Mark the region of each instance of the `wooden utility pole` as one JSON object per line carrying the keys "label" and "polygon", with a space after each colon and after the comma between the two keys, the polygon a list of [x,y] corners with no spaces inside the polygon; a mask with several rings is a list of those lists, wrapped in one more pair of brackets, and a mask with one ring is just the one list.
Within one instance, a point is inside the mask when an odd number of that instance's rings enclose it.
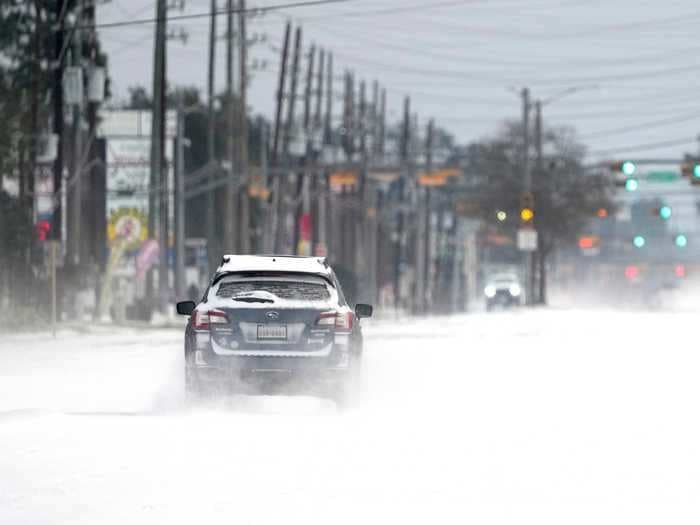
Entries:
{"label": "wooden utility pole", "polygon": [[[416,217],[415,269],[416,288],[415,295],[415,313],[422,314],[426,312],[426,275],[428,247],[429,243],[428,236],[428,224],[429,210],[428,203],[429,187],[423,188],[417,184],[417,197],[418,201]],[[433,120],[430,119],[427,126],[425,150],[426,167],[425,172],[429,174],[432,170],[432,162]]]}
{"label": "wooden utility pole", "polygon": [[[532,192],[532,184],[530,160],[530,114],[531,106],[529,88],[523,88],[521,93],[522,99],[522,120],[523,146],[522,159],[523,181],[523,189],[526,194]],[[525,298],[527,304],[534,304],[534,253],[524,252],[525,262],[525,273],[526,291]]]}
{"label": "wooden utility pole", "polygon": [[[81,171],[82,145],[82,118],[83,100],[77,100],[72,109],[73,115],[71,176],[67,189],[67,203],[69,208],[67,212],[67,250],[70,262],[75,265],[80,264],[82,213],[82,190],[83,184]],[[72,33],[73,44],[71,54],[72,67],[80,68],[81,76],[83,71],[82,56],[83,41],[82,43],[83,7],[82,2],[77,2],[77,15],[74,29]]]}
{"label": "wooden utility pole", "polygon": [[401,161],[401,173],[398,182],[399,186],[398,191],[398,208],[397,227],[394,256],[394,281],[395,307],[398,309],[401,305],[401,291],[402,277],[401,273],[403,264],[403,250],[405,242],[404,221],[405,191],[406,180],[408,175],[409,145],[411,139],[410,134],[411,125],[410,102],[410,97],[406,96],[404,100],[404,111],[400,149]]}
{"label": "wooden utility pole", "polygon": [[[357,132],[360,136],[359,141],[360,167],[357,199],[360,204],[360,210],[352,212],[355,217],[355,247],[354,251],[355,257],[355,267],[357,274],[367,278],[369,271],[369,264],[368,257],[370,247],[367,232],[367,211],[369,207],[369,185],[367,179],[368,160],[367,155],[367,119],[366,82],[362,79],[359,84],[358,119]],[[369,288],[369,283],[365,282],[365,287]]]}
{"label": "wooden utility pole", "polygon": [[[166,0],[157,0],[156,11],[156,19],[153,70],[153,108],[151,124],[150,163],[148,219],[148,233],[149,239],[154,240],[158,239],[157,231],[159,223],[158,218],[158,207],[159,201],[162,164],[162,149],[163,141],[161,135],[162,128],[160,122],[164,120],[164,112],[162,94],[163,73],[165,61],[166,29],[166,21],[167,11]],[[158,296],[154,287],[153,270],[149,270],[147,274],[146,287],[146,295],[152,308]],[[160,257],[164,259],[167,255],[161,251]]]}
{"label": "wooden utility pole", "polygon": [[300,27],[296,27],[295,34],[294,53],[292,63],[291,80],[291,84],[288,103],[287,107],[288,111],[285,125],[285,129],[283,143],[283,157],[286,165],[289,161],[289,148],[292,137],[294,122],[294,115],[299,68],[299,62],[301,51],[301,44],[302,32]]}
{"label": "wooden utility pole", "polygon": [[271,160],[272,168],[275,173],[272,178],[272,194],[271,211],[269,214],[269,224],[267,228],[267,237],[265,245],[265,250],[269,253],[275,252],[278,246],[279,226],[279,216],[281,204],[281,178],[278,170],[280,154],[282,126],[282,117],[284,106],[284,91],[286,83],[287,68],[289,44],[291,28],[291,24],[288,21],[285,28],[285,35],[281,54],[278,84],[277,94],[276,92],[277,101],[275,115],[273,135],[273,141],[271,153]]}
{"label": "wooden utility pole", "polygon": [[380,98],[379,121],[378,140],[378,152],[380,157],[384,162],[385,146],[386,115],[386,89],[382,87]]}
{"label": "wooden utility pole", "polygon": [[321,133],[319,138],[318,133],[322,131],[322,113],[323,91],[324,80],[325,58],[325,51],[320,48],[319,57],[319,64],[316,82],[317,86],[315,93],[316,97],[316,103],[312,126],[317,138],[323,139],[323,134]]}
{"label": "wooden utility pole", "polygon": [[[545,304],[546,300],[546,275],[545,260],[542,251],[542,244],[538,238],[538,249],[532,255],[533,259],[531,263],[533,276],[531,286],[533,290],[533,295],[537,289],[537,296],[534,300],[539,304]],[[535,138],[536,160],[535,169],[536,177],[540,178],[540,184],[546,184],[544,180],[545,176],[543,172],[543,139],[542,116],[542,102],[538,99],[535,103]]]}
{"label": "wooden utility pole", "polygon": [[313,70],[315,53],[315,46],[312,44],[309,54],[305,89],[303,125],[305,142],[304,165],[304,169],[301,187],[302,196],[301,201],[301,213],[297,215],[297,226],[296,230],[298,239],[296,245],[298,255],[311,255],[312,242],[311,235],[311,174],[310,172],[312,160],[312,122],[311,122]]}
{"label": "wooden utility pole", "polygon": [[[208,148],[208,161],[211,172],[209,178],[210,183],[215,180],[214,164],[216,159],[216,124],[215,101],[215,74],[217,30],[217,0],[211,0],[210,11],[209,51],[208,62],[207,96],[208,130],[207,140]],[[211,189],[206,193],[206,206],[205,219],[207,243],[207,254],[209,270],[213,272],[218,262],[218,242],[215,225],[216,207],[215,190]]]}
{"label": "wooden utility pole", "polygon": [[333,90],[333,55],[329,51],[328,56],[326,90],[326,104],[324,120],[324,143],[330,145],[332,144],[333,137],[332,136],[332,112]]}
{"label": "wooden utility pole", "polygon": [[280,138],[282,126],[282,116],[284,104],[284,91],[286,83],[287,63],[291,26],[290,22],[286,22],[285,33],[281,55],[278,82],[278,87],[276,96],[277,100],[274,124],[272,152],[272,162],[274,167],[277,166],[280,150]]}
{"label": "wooden utility pole", "polygon": [[371,161],[376,161],[378,154],[378,143],[377,139],[378,133],[378,119],[379,111],[378,113],[379,97],[379,84],[377,80],[374,80],[372,86],[372,99],[370,109],[371,135],[372,139],[371,144]]}
{"label": "wooden utility pole", "polygon": [[313,189],[317,193],[316,220],[316,236],[314,240],[315,243],[312,252],[316,255],[326,255],[326,201],[327,197],[325,180],[323,169],[319,167],[319,160],[323,152],[323,146],[325,142],[322,113],[324,81],[325,59],[325,51],[321,48],[319,56],[319,65],[317,78],[316,101],[316,105],[313,126],[313,130],[314,134],[313,139],[318,150],[314,152],[315,162],[315,169]]}
{"label": "wooden utility pole", "polygon": [[161,311],[165,311],[168,298],[167,293],[169,289],[169,267],[168,263],[169,233],[169,176],[169,170],[166,162],[165,151],[167,107],[167,5],[164,12],[163,26],[165,35],[163,39],[162,54],[162,62],[160,72],[160,90],[159,95],[161,106],[161,115],[158,121],[160,146],[159,195],[160,199],[159,210],[159,280],[159,297]]}
{"label": "wooden utility pole", "polygon": [[246,20],[246,0],[239,0],[239,66],[240,70],[239,79],[239,98],[240,106],[239,115],[240,119],[239,130],[239,143],[240,147],[239,156],[239,171],[241,183],[240,200],[240,228],[239,233],[240,253],[246,254],[250,252],[250,205],[248,192],[249,176],[249,167],[247,105],[247,43]]}
{"label": "wooden utility pole", "polygon": [[233,0],[227,0],[226,67],[227,122],[226,134],[227,154],[229,165],[227,180],[224,193],[223,220],[223,252],[227,254],[237,253],[237,241],[236,236],[238,224],[236,225],[234,204],[236,193],[236,186],[234,178],[235,170],[235,144],[234,137],[236,110],[236,105],[234,99],[234,54],[233,50],[234,40],[234,5]]}
{"label": "wooden utility pole", "polygon": [[[276,248],[282,253],[291,253],[295,250],[293,245],[294,232],[294,216],[288,208],[285,199],[291,193],[296,194],[295,181],[289,180],[293,176],[280,170],[278,177],[281,177],[280,184],[279,215]],[[290,145],[294,131],[294,114],[298,81],[302,34],[301,28],[297,27],[295,31],[294,54],[292,62],[291,79],[291,86],[289,94],[288,109],[283,142],[282,160],[284,170],[291,169]]]}
{"label": "wooden utility pole", "polygon": [[61,241],[62,219],[61,196],[63,177],[63,165],[64,161],[63,152],[64,135],[63,131],[64,125],[63,109],[64,105],[63,96],[63,70],[62,51],[64,46],[65,6],[66,0],[56,0],[55,5],[55,10],[58,26],[55,31],[54,44],[54,64],[52,92],[53,114],[53,131],[57,138],[57,151],[53,167],[53,179],[54,205],[50,235],[50,239]]}
{"label": "wooden utility pole", "polygon": [[185,122],[184,99],[184,94],[181,90],[177,95],[177,129],[174,181],[175,179],[175,208],[174,213],[175,219],[174,229],[175,251],[174,286],[176,300],[182,300],[186,295],[185,266],[185,191],[184,176],[185,172],[184,159],[185,138],[184,133]]}

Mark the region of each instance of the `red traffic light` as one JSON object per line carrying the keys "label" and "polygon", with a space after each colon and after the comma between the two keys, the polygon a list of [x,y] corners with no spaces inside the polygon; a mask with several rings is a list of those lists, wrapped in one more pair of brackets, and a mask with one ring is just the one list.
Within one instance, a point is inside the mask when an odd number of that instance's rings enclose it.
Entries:
{"label": "red traffic light", "polygon": [[47,220],[41,220],[36,223],[35,227],[36,235],[37,240],[42,241],[46,241],[51,230],[51,223]]}
{"label": "red traffic light", "polygon": [[630,265],[625,268],[625,272],[624,273],[626,278],[632,280],[632,279],[636,279],[639,275],[639,271],[638,267],[633,265]]}
{"label": "red traffic light", "polygon": [[677,264],[674,269],[675,274],[678,278],[682,278],[686,276],[686,269],[684,265],[682,264]]}

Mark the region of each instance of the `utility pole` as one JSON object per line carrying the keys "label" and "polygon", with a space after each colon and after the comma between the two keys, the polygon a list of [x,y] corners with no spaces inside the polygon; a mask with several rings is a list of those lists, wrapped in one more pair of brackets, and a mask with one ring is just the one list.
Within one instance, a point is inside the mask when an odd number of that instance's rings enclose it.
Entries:
{"label": "utility pole", "polygon": [[[529,194],[532,190],[532,184],[529,153],[530,151],[530,112],[531,106],[529,89],[524,87],[521,93],[523,108],[522,122],[523,130],[523,156],[522,160],[524,193]],[[533,304],[534,287],[533,254],[525,252],[525,258],[526,304]]]}
{"label": "utility pole", "polygon": [[[333,138],[331,118],[332,110],[333,88],[333,62],[332,53],[328,51],[325,69],[325,86],[319,83],[319,124],[322,130],[321,140],[322,144],[321,148],[329,151],[333,151]],[[318,247],[317,252],[322,255],[327,256],[329,252],[328,228],[330,224],[327,209],[330,197],[328,183],[328,173],[325,166],[318,180],[320,192],[318,212]],[[325,87],[326,92],[325,97],[325,112],[323,116],[320,115],[321,99],[321,93]],[[321,78],[324,76],[319,73]],[[330,159],[324,159],[325,162]]]}
{"label": "utility pole", "polygon": [[184,94],[180,92],[177,99],[177,129],[175,171],[175,273],[175,292],[177,301],[185,297],[185,206],[184,173],[185,175],[184,156],[185,141],[184,130],[185,125],[184,118]]}
{"label": "utility pole", "polygon": [[234,80],[234,55],[233,51],[234,39],[234,5],[233,0],[227,0],[227,26],[226,71],[227,117],[227,155],[229,163],[228,177],[225,187],[223,213],[224,219],[223,238],[223,252],[227,254],[236,253],[237,249],[236,229],[237,225],[235,219],[234,201],[236,196],[236,185],[234,181],[235,165],[235,147],[234,136],[236,105],[234,101],[234,90],[233,86]]}
{"label": "utility pole", "polygon": [[378,155],[378,142],[377,137],[378,137],[379,93],[379,85],[377,80],[374,80],[372,87],[372,97],[370,118],[371,124],[371,135],[372,139],[371,144],[371,160],[375,162]]}
{"label": "utility pole", "polygon": [[282,115],[284,107],[284,91],[286,82],[288,55],[291,26],[290,22],[286,22],[284,41],[281,55],[277,94],[276,95],[277,99],[273,135],[273,141],[271,155],[271,159],[272,169],[276,171],[273,176],[271,209],[267,231],[267,237],[265,245],[265,250],[269,253],[275,252],[278,246],[279,216],[282,199],[281,198],[281,178],[278,170],[279,166],[282,122]]}
{"label": "utility pole", "polygon": [[166,162],[165,151],[167,108],[167,26],[167,7],[166,5],[163,25],[165,34],[163,41],[160,87],[159,97],[161,102],[161,113],[158,122],[159,128],[159,138],[160,164],[159,179],[160,183],[159,192],[160,199],[159,212],[159,241],[160,245],[159,270],[159,295],[161,311],[165,311],[168,298],[169,284],[168,246],[169,234],[169,169]]}
{"label": "utility pole", "polygon": [[538,99],[535,103],[535,137],[536,159],[536,172],[539,176],[543,166],[543,141],[542,132],[543,134],[542,125],[542,102]]}
{"label": "utility pole", "polygon": [[[156,21],[154,51],[153,84],[153,111],[151,125],[150,163],[148,220],[148,238],[155,241],[158,237],[157,233],[158,225],[158,206],[161,187],[162,155],[162,139],[160,122],[164,120],[164,112],[162,94],[163,73],[165,60],[166,24],[167,9],[166,0],[157,0],[156,11]],[[146,295],[152,308],[155,305],[157,295],[154,289],[153,268],[147,272]],[[160,258],[165,260],[166,254],[161,250]],[[159,248],[163,249],[162,241]]]}
{"label": "utility pole", "polygon": [[62,239],[62,217],[61,198],[64,161],[63,154],[63,146],[64,142],[63,127],[64,120],[63,111],[63,69],[62,52],[64,44],[64,36],[66,0],[57,0],[55,4],[58,26],[55,32],[54,45],[53,80],[52,92],[53,114],[53,131],[57,138],[57,152],[53,167],[53,181],[54,205],[50,235],[51,239],[59,241]]}
{"label": "utility pole", "polygon": [[[213,182],[216,176],[214,165],[216,157],[216,144],[215,140],[216,132],[215,97],[215,75],[217,28],[217,0],[211,0],[208,67],[208,81],[207,86],[208,108],[208,163],[211,170],[209,180]],[[206,211],[205,219],[207,243],[207,254],[209,270],[213,272],[218,261],[218,254],[215,221],[216,207],[215,190],[211,189],[206,193]]]}
{"label": "utility pole", "polygon": [[404,225],[405,187],[408,169],[409,144],[410,140],[410,97],[406,96],[404,100],[404,111],[400,149],[401,161],[401,171],[398,182],[398,201],[397,224],[397,230],[395,238],[394,255],[394,281],[395,307],[397,311],[401,304],[401,286],[402,280],[401,275],[402,267],[404,236]]}
{"label": "utility pole", "polygon": [[286,84],[287,64],[288,52],[290,36],[291,26],[290,22],[286,22],[285,33],[281,55],[277,94],[276,95],[277,100],[274,124],[272,151],[272,162],[275,168],[279,158],[282,121],[282,117],[284,102],[284,89]]}
{"label": "utility pole", "polygon": [[314,240],[315,244],[311,251],[316,255],[326,255],[326,235],[326,198],[327,200],[325,179],[323,175],[323,170],[319,168],[318,161],[323,151],[324,139],[322,110],[323,100],[325,62],[325,51],[321,48],[319,56],[319,65],[317,78],[316,101],[315,115],[313,121],[313,140],[318,149],[314,153],[315,167],[314,182],[313,187],[317,194],[317,205],[316,230],[317,234]]}
{"label": "utility pole", "polygon": [[315,52],[315,47],[313,44],[310,49],[308,61],[304,100],[303,126],[305,142],[304,165],[301,188],[302,193],[301,208],[301,213],[298,217],[297,226],[297,231],[298,241],[296,250],[298,255],[311,255],[311,175],[310,171],[311,167],[312,146],[311,127],[311,115],[313,71]]}
{"label": "utility pole", "polygon": [[[356,215],[355,226],[355,244],[354,251],[356,272],[362,281],[367,278],[369,270],[368,256],[370,252],[369,237],[366,233],[368,224],[367,210],[369,209],[369,186],[367,178],[367,143],[366,139],[367,125],[366,83],[362,79],[359,84],[359,106],[357,132],[360,136],[359,147],[360,151],[359,196],[360,208],[359,213],[352,213]],[[365,287],[369,288],[369,282],[364,282]]]}
{"label": "utility pole", "polygon": [[324,121],[324,143],[328,145],[332,145],[332,113],[333,91],[333,55],[329,51],[328,56],[326,90],[326,103]]}
{"label": "utility pole", "polygon": [[378,156],[378,120],[379,86],[378,81],[374,79],[372,89],[372,98],[369,119],[370,124],[368,134],[371,138],[371,150],[366,152],[365,159],[365,203],[366,225],[367,251],[368,299],[370,303],[376,304],[378,295],[377,269],[378,262],[378,192],[373,180],[369,178],[368,170],[376,164]]}
{"label": "utility pole", "polygon": [[[544,263],[544,257],[542,253],[541,244],[539,238],[537,250],[533,252],[531,261],[532,271],[531,286],[533,290],[533,295],[536,288],[536,276],[539,283],[537,288],[538,294],[536,299],[538,304],[544,304],[546,291],[545,289],[546,283]],[[543,149],[542,106],[542,102],[538,99],[535,103],[535,137],[536,159],[536,176],[540,178],[540,182],[543,183],[542,178],[544,177],[543,168]]]}
{"label": "utility pole", "polygon": [[240,146],[239,159],[240,168],[239,172],[242,184],[240,194],[240,230],[239,235],[240,253],[246,254],[250,252],[250,205],[248,192],[249,170],[247,104],[247,43],[246,20],[246,0],[239,0],[239,64],[240,68],[239,81],[240,120],[239,131],[239,142]]}
{"label": "utility pole", "polygon": [[378,141],[378,151],[379,155],[382,160],[382,164],[384,163],[385,145],[386,114],[386,89],[382,87],[380,98],[379,118]]}
{"label": "utility pole", "polygon": [[[417,184],[417,197],[418,203],[417,207],[416,220],[415,271],[416,275],[415,308],[415,313],[421,314],[425,313],[426,307],[426,290],[425,285],[428,238],[427,240],[427,222],[428,216],[427,198],[428,188],[422,188]],[[429,174],[432,170],[432,151],[433,129],[433,120],[430,119],[427,126],[425,150],[426,166],[425,172]]]}
{"label": "utility pole", "polygon": [[292,62],[291,81],[291,86],[289,94],[288,110],[283,141],[282,161],[284,165],[277,177],[281,177],[279,188],[280,197],[279,202],[277,239],[276,248],[282,253],[289,253],[294,251],[293,241],[294,233],[294,216],[290,215],[290,211],[285,200],[290,192],[296,194],[295,184],[290,179],[291,175],[285,171],[291,169],[290,144],[294,130],[294,116],[301,50],[302,30],[298,26],[295,31],[294,54]]}
{"label": "utility pole", "polygon": [[[70,207],[67,246],[71,263],[75,265],[80,264],[82,211],[82,178],[81,174],[82,168],[81,164],[82,152],[82,89],[78,89],[81,100],[77,100],[73,107],[73,143],[71,184],[68,185],[67,194],[71,198],[66,200]],[[77,15],[73,32],[72,64],[73,68],[81,68],[79,77],[82,82],[82,42],[83,8],[82,1],[77,3]]]}
{"label": "utility pole", "polygon": [[285,126],[285,130],[283,142],[283,155],[285,164],[289,163],[289,148],[292,137],[294,122],[294,114],[299,67],[299,62],[301,51],[301,40],[302,36],[301,27],[296,27],[295,34],[294,53],[292,62],[291,81],[291,86],[289,96],[289,102],[287,108],[288,111]]}

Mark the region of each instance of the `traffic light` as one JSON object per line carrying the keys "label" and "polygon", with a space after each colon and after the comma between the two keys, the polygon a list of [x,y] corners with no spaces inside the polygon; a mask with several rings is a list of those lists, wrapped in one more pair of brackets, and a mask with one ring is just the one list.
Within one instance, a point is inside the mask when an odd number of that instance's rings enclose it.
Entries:
{"label": "traffic light", "polygon": [[636,171],[636,166],[633,162],[629,161],[624,161],[621,165],[621,170],[624,175],[629,176],[633,175]]}
{"label": "traffic light", "polygon": [[616,172],[620,172],[626,176],[630,176],[635,173],[637,168],[635,163],[631,161],[627,160],[625,161],[614,161],[609,163],[608,165],[611,171]]}
{"label": "traffic light", "polygon": [[693,168],[691,179],[691,184],[696,185],[700,184],[700,163],[694,163]]}
{"label": "traffic light", "polygon": [[507,218],[507,214],[506,212],[502,210],[498,210],[496,214],[496,216],[499,222],[504,222]]}
{"label": "traffic light", "polygon": [[664,220],[669,220],[672,214],[672,211],[670,207],[666,205],[659,207],[658,213],[659,217]]}
{"label": "traffic light", "polygon": [[625,181],[625,187],[626,191],[632,192],[637,190],[639,186],[637,179],[631,178],[630,178]]}
{"label": "traffic light", "polygon": [[521,214],[520,212],[521,219],[523,223],[530,223],[534,217],[534,213],[532,209],[527,207],[521,209]]}
{"label": "traffic light", "polygon": [[535,213],[534,210],[534,197],[531,192],[526,192],[521,195],[520,204],[520,216],[522,225],[532,225],[534,218]]}
{"label": "traffic light", "polygon": [[596,213],[597,217],[603,219],[607,217],[608,217],[608,210],[604,208],[599,208]]}
{"label": "traffic light", "polygon": [[639,271],[638,267],[633,265],[628,265],[625,269],[624,273],[626,278],[630,280],[636,279],[639,275]]}
{"label": "traffic light", "polygon": [[685,248],[687,245],[688,241],[686,235],[682,234],[679,234],[675,236],[674,241],[675,245],[679,248]]}
{"label": "traffic light", "polygon": [[687,160],[682,163],[681,168],[681,173],[683,176],[688,178],[693,185],[700,185],[700,162],[696,160]]}
{"label": "traffic light", "polygon": [[677,264],[674,269],[674,271],[675,275],[679,278],[684,278],[686,275],[686,269],[684,265],[682,264]]}
{"label": "traffic light", "polygon": [[640,249],[644,247],[646,243],[644,236],[640,235],[638,235],[633,238],[633,243],[636,248],[640,248]]}
{"label": "traffic light", "polygon": [[46,241],[50,232],[51,228],[51,223],[47,220],[39,220],[35,225],[36,240],[41,241]]}

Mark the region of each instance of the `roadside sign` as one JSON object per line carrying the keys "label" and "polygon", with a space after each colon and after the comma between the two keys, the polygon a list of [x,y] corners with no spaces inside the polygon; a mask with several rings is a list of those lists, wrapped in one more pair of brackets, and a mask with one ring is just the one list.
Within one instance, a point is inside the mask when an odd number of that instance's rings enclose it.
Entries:
{"label": "roadside sign", "polygon": [[518,230],[517,239],[517,243],[519,251],[534,251],[537,249],[538,239],[538,235],[536,230],[529,228],[522,228]]}
{"label": "roadside sign", "polygon": [[672,182],[680,180],[683,176],[678,171],[666,170],[659,170],[657,171],[650,171],[644,174],[644,179],[648,181],[655,182]]}

